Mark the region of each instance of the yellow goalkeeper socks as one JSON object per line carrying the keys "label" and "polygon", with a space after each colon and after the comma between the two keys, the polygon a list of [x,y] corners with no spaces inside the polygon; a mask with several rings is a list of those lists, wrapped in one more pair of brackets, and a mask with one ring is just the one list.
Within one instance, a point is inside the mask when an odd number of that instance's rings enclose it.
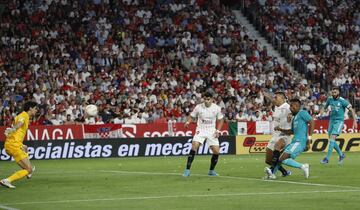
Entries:
{"label": "yellow goalkeeper socks", "polygon": [[10,182],[12,182],[20,179],[24,177],[30,173],[27,170],[23,169],[24,170],[20,170],[16,172],[7,178]]}

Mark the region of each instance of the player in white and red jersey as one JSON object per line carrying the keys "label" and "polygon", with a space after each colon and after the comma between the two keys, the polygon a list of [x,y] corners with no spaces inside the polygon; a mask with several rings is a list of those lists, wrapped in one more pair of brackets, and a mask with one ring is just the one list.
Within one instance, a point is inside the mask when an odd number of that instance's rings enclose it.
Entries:
{"label": "player in white and red jersey", "polygon": [[[290,109],[290,105],[286,101],[286,95],[282,92],[276,92],[273,98],[268,94],[264,92],[264,96],[272,101],[273,105],[275,105],[273,116],[272,137],[267,146],[266,151],[266,157],[265,162],[270,166],[279,159],[282,150],[292,141],[290,136],[273,129],[276,128],[280,128],[286,130],[291,129],[291,117],[292,115]],[[283,176],[291,175],[291,172],[280,166],[279,170],[280,170]],[[267,168],[264,169],[267,170]]]}
{"label": "player in white and red jersey", "polygon": [[196,153],[200,145],[206,141],[213,153],[211,160],[210,168],[208,174],[210,176],[218,176],[214,169],[218,161],[219,153],[219,142],[218,138],[220,135],[220,130],[223,124],[223,115],[221,112],[221,108],[213,102],[212,94],[208,92],[203,95],[204,102],[196,106],[188,118],[187,122],[185,123],[185,127],[188,127],[189,124],[197,119],[197,126],[195,134],[193,138],[191,151],[188,156],[186,168],[184,172],[183,176],[186,177],[190,176],[190,168],[193,161]]}

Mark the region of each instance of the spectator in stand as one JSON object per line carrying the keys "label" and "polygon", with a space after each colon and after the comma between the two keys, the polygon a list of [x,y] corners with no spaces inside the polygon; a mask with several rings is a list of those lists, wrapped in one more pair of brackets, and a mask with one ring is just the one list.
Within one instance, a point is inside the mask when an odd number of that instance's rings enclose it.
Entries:
{"label": "spectator in stand", "polygon": [[[0,78],[4,85],[0,90],[0,94],[4,96],[0,104],[3,125],[9,124],[24,101],[33,98],[39,102],[51,121],[59,114],[59,120],[65,121],[68,114],[78,122],[95,123],[95,119],[85,120],[83,114],[84,104],[98,104],[104,122],[122,122],[119,112],[128,114],[136,110],[142,111],[146,122],[153,122],[159,118],[160,111],[171,113],[178,121],[182,122],[198,102],[200,92],[205,88],[214,93],[218,103],[230,117],[236,117],[245,101],[249,104],[247,109],[254,111],[266,110],[267,104],[260,98],[252,99],[264,88],[273,92],[280,88],[288,90],[297,90],[293,94],[301,95],[305,99],[312,96],[314,91],[310,87],[313,79],[321,83],[321,88],[316,92],[326,91],[324,84],[334,80],[341,85],[347,81],[354,87],[359,87],[359,37],[352,13],[348,16],[344,16],[341,7],[346,6],[354,10],[359,6],[347,1],[336,7],[318,7],[314,10],[311,6],[285,1],[286,9],[278,10],[277,1],[262,10],[267,15],[262,18],[269,32],[289,42],[295,58],[306,65],[311,62],[312,77],[305,73],[304,78],[298,78],[285,66],[280,65],[275,58],[269,56],[266,49],[258,43],[236,19],[230,10],[209,1],[184,1],[180,3],[171,1],[162,3],[119,1],[87,1],[80,3],[69,1],[46,1],[39,4],[30,0],[8,2],[13,6],[6,7],[1,18],[2,30],[0,40],[3,50],[0,54]],[[335,28],[344,36],[338,37],[329,32],[328,28]],[[352,100],[356,95],[350,87],[348,96]],[[275,14],[277,18],[271,21],[269,14]],[[293,22],[288,20],[287,14],[292,14]],[[304,16],[310,24],[301,22]],[[165,110],[171,102],[173,109]],[[45,119],[37,124],[48,124]],[[334,79],[336,75],[344,75],[344,77]],[[343,24],[338,24],[342,19],[346,19]],[[16,7],[16,12],[8,10]],[[331,16],[333,11],[336,17]]]}
{"label": "spectator in stand", "polygon": [[76,124],[76,123],[72,118],[70,114],[69,113],[66,117],[66,119],[63,124],[66,125]]}
{"label": "spectator in stand", "polygon": [[0,115],[0,126],[4,126],[5,124],[4,120],[4,116],[2,115]]}
{"label": "spectator in stand", "polygon": [[256,111],[253,113],[254,114],[250,116],[250,121],[262,121],[262,116],[260,112],[261,111]]}
{"label": "spectator in stand", "polygon": [[273,118],[271,110],[266,110],[264,115],[262,117],[262,121],[273,121]]}
{"label": "spectator in stand", "polygon": [[244,121],[242,122],[247,121],[249,120],[249,119],[248,115],[241,110],[240,110],[235,117],[236,120],[239,121]]}
{"label": "spectator in stand", "polygon": [[167,123],[168,119],[167,121],[167,117],[165,117],[164,112],[158,112],[160,113],[158,118],[154,120],[154,123]]}
{"label": "spectator in stand", "polygon": [[[355,15],[359,9],[359,4],[355,3],[357,1],[343,1],[334,4],[332,1],[326,1],[300,2],[275,0],[275,1],[258,1],[252,1],[247,9],[260,18],[270,36],[279,38],[283,44],[288,47],[291,56],[300,64],[304,67],[307,79],[313,80],[321,83],[321,87],[327,90],[331,84],[326,81],[333,81],[335,86],[341,86],[346,83],[346,79],[341,79],[342,75],[347,75],[351,78],[356,75],[358,69],[354,63],[359,60],[359,27],[357,24],[358,15]],[[335,74],[339,76],[334,79]],[[291,10],[287,9],[282,8],[291,8]],[[338,33],[342,35],[334,34]]]}
{"label": "spectator in stand", "polygon": [[98,125],[105,124],[105,123],[102,118],[102,117],[98,115],[98,116],[95,117],[96,123],[94,124]]}
{"label": "spectator in stand", "polygon": [[61,119],[61,115],[59,114],[55,114],[51,120],[50,118],[50,123],[51,121],[52,125],[63,125],[64,123],[65,122]]}

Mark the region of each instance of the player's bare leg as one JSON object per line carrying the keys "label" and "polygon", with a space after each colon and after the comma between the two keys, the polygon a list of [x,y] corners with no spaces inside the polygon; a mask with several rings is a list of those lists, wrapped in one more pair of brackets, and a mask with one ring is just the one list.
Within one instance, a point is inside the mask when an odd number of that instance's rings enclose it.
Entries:
{"label": "player's bare leg", "polygon": [[266,147],[266,152],[265,163],[271,166],[272,164],[273,155],[273,151],[271,149],[267,148]]}
{"label": "player's bare leg", "polygon": [[217,164],[220,151],[220,147],[217,145],[213,145],[211,146],[210,147],[211,151],[212,149],[213,154],[211,160],[211,162],[208,174],[210,176],[217,176],[219,175],[215,172],[214,168],[215,169],[216,164]]}

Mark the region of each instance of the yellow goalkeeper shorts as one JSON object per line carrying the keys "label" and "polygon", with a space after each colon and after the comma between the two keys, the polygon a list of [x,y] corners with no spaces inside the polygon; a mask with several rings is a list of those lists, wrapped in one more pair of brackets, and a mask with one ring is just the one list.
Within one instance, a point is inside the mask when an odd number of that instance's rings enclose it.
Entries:
{"label": "yellow goalkeeper shorts", "polygon": [[14,158],[16,162],[18,162],[26,158],[28,158],[28,154],[23,150],[23,145],[21,144],[22,145],[17,144],[13,144],[5,142],[5,145],[4,145],[6,153]]}

